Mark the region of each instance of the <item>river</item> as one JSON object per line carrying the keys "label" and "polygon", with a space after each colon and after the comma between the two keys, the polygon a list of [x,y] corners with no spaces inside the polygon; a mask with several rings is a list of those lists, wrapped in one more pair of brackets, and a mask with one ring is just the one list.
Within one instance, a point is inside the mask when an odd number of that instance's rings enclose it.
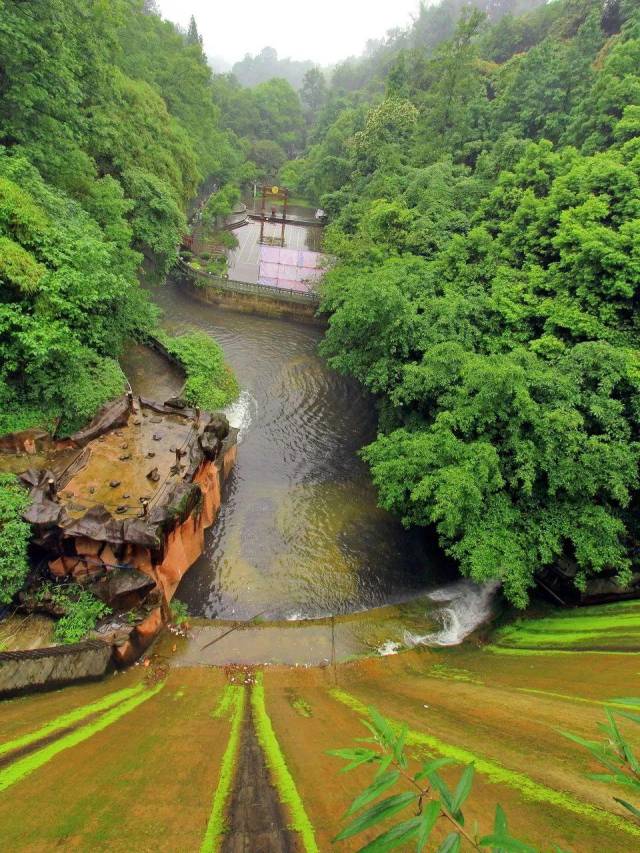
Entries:
{"label": "river", "polygon": [[[233,312],[196,301],[171,280],[154,289],[154,300],[164,312],[164,324],[173,334],[197,327],[218,340],[243,389],[240,400],[229,412],[231,423],[241,429],[237,466],[229,481],[218,523],[208,532],[205,552],[184,578],[177,593],[193,615],[215,618],[300,618],[352,612],[407,599],[436,586],[443,580],[442,559],[437,549],[427,549],[419,532],[408,533],[394,517],[376,507],[376,493],[357,451],[375,436],[375,407],[354,381],[332,372],[316,352],[322,333],[317,327]],[[159,382],[163,394],[175,392],[177,379],[152,356],[142,358],[134,351],[128,355],[126,367],[136,392],[150,395]]]}

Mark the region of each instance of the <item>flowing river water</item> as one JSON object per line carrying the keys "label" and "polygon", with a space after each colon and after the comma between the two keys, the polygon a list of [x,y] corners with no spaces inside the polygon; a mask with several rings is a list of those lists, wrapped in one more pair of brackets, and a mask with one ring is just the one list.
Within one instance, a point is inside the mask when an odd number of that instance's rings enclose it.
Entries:
{"label": "flowing river water", "polygon": [[[304,618],[353,612],[409,598],[442,583],[441,558],[437,549],[426,549],[421,534],[407,532],[396,519],[376,506],[376,495],[366,468],[357,451],[375,436],[375,408],[354,381],[332,372],[316,351],[322,332],[314,326],[238,313],[197,302],[171,280],[154,289],[154,299],[164,312],[164,323],[173,334],[197,327],[218,340],[243,389],[240,399],[228,412],[231,423],[241,429],[237,466],[229,481],[219,519],[207,536],[205,553],[186,575],[176,595],[187,603],[192,614],[212,618]],[[151,357],[132,351],[125,365],[137,392],[154,396],[175,392],[178,378]]]}

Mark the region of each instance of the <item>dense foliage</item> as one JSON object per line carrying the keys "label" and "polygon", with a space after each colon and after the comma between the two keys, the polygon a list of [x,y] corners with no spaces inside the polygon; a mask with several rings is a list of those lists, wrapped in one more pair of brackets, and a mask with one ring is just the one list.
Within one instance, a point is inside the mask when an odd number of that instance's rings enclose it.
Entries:
{"label": "dense foliage", "polygon": [[557,0],[522,17],[504,15],[491,27],[477,9],[464,10],[451,40],[395,53],[385,76],[385,93],[362,91],[348,97],[333,88],[311,134],[314,140],[305,157],[286,167],[296,189],[315,198],[331,216],[325,247],[340,260],[326,278],[323,306],[331,321],[322,349],[334,368],[354,375],[380,399],[380,435],[365,451],[383,506],[399,514],[407,525],[433,525],[465,574],[479,581],[500,578],[511,601],[524,607],[537,570],[561,562],[581,589],[591,575],[614,571],[624,583],[636,565],[640,399],[637,299],[640,275],[640,20],[637,5],[623,0]]}
{"label": "dense foliage", "polygon": [[243,87],[233,74],[215,75],[213,84],[215,99],[221,110],[221,119],[225,126],[238,137],[243,151],[250,162],[244,174],[246,179],[275,179],[279,170],[286,160],[300,153],[303,147],[305,123],[300,99],[291,85],[284,79],[276,78],[264,81],[251,88]]}
{"label": "dense foliage", "polygon": [[23,585],[28,573],[27,549],[30,536],[30,526],[22,520],[22,513],[28,502],[28,494],[13,475],[0,474],[0,605],[9,604],[16,593]]}
{"label": "dense foliage", "polygon": [[215,340],[203,332],[190,332],[174,337],[163,336],[162,341],[169,351],[183,366],[187,377],[182,394],[188,403],[208,411],[219,410],[235,400],[239,393],[239,385],[232,371],[225,363],[223,350]]}
{"label": "dense foliage", "polygon": [[204,178],[221,187],[241,181],[245,167],[240,146],[222,125],[212,79],[197,32],[182,33],[152,12],[154,6],[135,0],[15,3],[0,0],[0,433],[29,426],[58,424],[59,433],[72,432],[106,400],[123,391],[124,380],[116,359],[126,339],[149,331],[156,318],[136,280],[145,254],[161,272],[172,266],[186,224],[185,209]]}
{"label": "dense foliage", "polygon": [[112,612],[110,608],[89,591],[74,583],[55,584],[48,581],[39,587],[36,596],[36,601],[45,602],[62,614],[55,624],[54,637],[57,642],[64,644],[70,644],[78,642],[86,638],[87,634],[95,628],[98,620]]}

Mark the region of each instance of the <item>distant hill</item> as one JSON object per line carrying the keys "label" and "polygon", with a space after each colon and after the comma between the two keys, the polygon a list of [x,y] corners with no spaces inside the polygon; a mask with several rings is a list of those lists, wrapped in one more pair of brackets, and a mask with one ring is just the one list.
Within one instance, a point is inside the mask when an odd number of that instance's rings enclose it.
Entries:
{"label": "distant hill", "polygon": [[231,70],[232,63],[220,56],[214,55],[207,55],[206,59],[210,67],[214,73],[219,74],[226,73]]}
{"label": "distant hill", "polygon": [[251,87],[274,78],[284,78],[296,91],[301,88],[305,73],[316,65],[311,60],[294,60],[290,58],[279,59],[276,49],[266,46],[260,53],[254,56],[246,54],[243,60],[237,62],[233,65],[232,72],[243,86]]}

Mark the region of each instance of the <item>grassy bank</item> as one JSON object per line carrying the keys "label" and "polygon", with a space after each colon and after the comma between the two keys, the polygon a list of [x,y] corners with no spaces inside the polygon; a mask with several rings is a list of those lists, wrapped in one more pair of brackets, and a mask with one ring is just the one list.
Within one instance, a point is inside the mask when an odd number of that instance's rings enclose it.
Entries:
{"label": "grassy bank", "polygon": [[217,342],[205,333],[193,331],[174,337],[164,334],[158,338],[172,356],[176,358],[185,370],[186,380],[182,395],[189,404],[211,411],[222,408],[236,399],[240,389],[237,380],[230,367],[225,363],[223,350]]}

